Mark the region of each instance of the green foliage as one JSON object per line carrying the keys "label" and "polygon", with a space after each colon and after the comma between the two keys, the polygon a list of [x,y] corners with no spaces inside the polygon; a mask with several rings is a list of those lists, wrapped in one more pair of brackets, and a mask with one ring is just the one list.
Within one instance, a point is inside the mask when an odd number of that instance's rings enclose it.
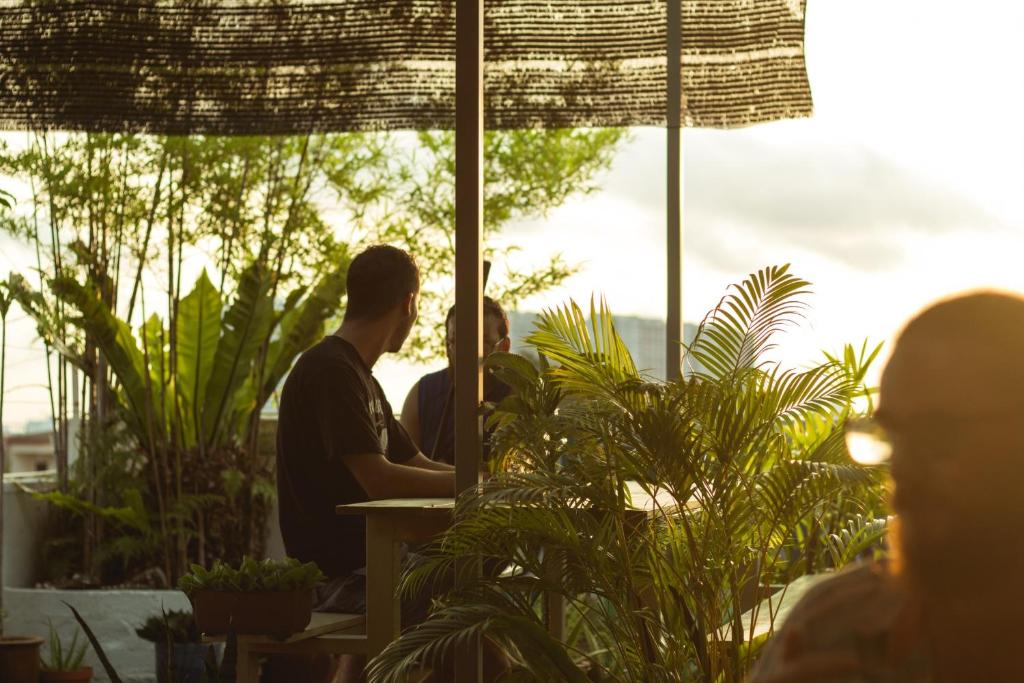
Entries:
{"label": "green foliage", "polygon": [[197,628],[191,611],[183,610],[173,610],[149,617],[135,632],[142,639],[156,643],[168,642],[175,643],[199,643],[202,637]]}
{"label": "green foliage", "polygon": [[[233,631],[227,634],[227,639],[222,661],[218,663],[215,648],[211,645],[206,649],[205,672],[202,681],[232,681],[236,680],[235,662],[237,655],[237,638]],[[123,682],[91,628],[75,607],[65,602],[64,604],[70,609],[76,620],[84,631],[111,683],[123,683]],[[167,628],[171,615],[187,615],[191,619],[190,613],[172,612],[163,614],[161,624],[152,629],[147,628],[152,620],[147,620],[146,633],[155,633],[162,630],[164,636],[172,636],[172,631]],[[174,657],[168,657],[168,680],[176,680],[174,673]],[[143,628],[136,631],[141,637],[145,637],[141,632]],[[191,641],[170,641],[174,642],[193,642]]]}
{"label": "green foliage", "polygon": [[179,580],[178,588],[190,596],[199,591],[232,591],[236,592],[283,591],[312,588],[326,578],[314,562],[302,563],[292,557],[279,561],[267,559],[258,561],[246,556],[237,569],[218,561],[208,570],[199,565],[192,565],[191,571]]}
{"label": "green foliage", "polygon": [[[545,130],[487,131],[484,143],[484,256],[494,264],[487,292],[511,311],[521,300],[560,284],[578,270],[556,253],[541,265],[523,269],[516,261],[519,246],[496,238],[510,222],[545,215],[574,195],[597,191],[601,173],[609,167],[619,144],[628,137],[625,129],[575,130]],[[449,306],[454,302],[455,161],[453,132],[417,132],[415,145],[397,150],[396,196],[402,196],[401,204],[368,229],[371,239],[402,245],[415,255],[425,280],[420,305],[420,318],[403,352],[420,359],[433,359],[443,354],[443,338],[437,334]]]}
{"label": "green foliage", "polygon": [[[429,551],[427,560],[405,574],[402,589],[415,592],[443,573],[463,571],[471,558],[510,569],[497,576],[472,577],[441,600],[430,621],[403,634],[371,664],[370,681],[400,681],[420,664],[436,661],[450,645],[484,633],[518,656],[515,680],[703,681],[721,683],[743,680],[764,641],[744,632],[740,615],[759,604],[756,597],[768,585],[787,584],[803,574],[832,569],[880,548],[886,525],[880,519],[883,473],[851,463],[844,450],[840,427],[862,394],[866,366],[878,353],[852,351],[802,370],[787,369],[765,359],[778,334],[802,315],[808,285],[783,267],[765,268],[734,287],[705,319],[687,353],[694,369],[678,381],[656,382],[639,374],[604,305],[591,304],[590,323],[575,303],[544,313],[529,340],[543,359],[539,369],[517,355],[495,354],[487,363],[514,391],[493,414],[495,471],[491,478],[458,500],[455,523]],[[548,634],[541,605],[544,594],[562,595],[574,620],[570,638],[564,645]],[[632,508],[630,491],[638,487],[658,503],[645,524]]]}
{"label": "green foliage", "polygon": [[[0,140],[0,172],[27,185],[32,195],[13,208],[1,193],[0,229],[35,248],[32,277],[11,274],[11,291],[21,308],[34,318],[46,353],[63,497],[51,500],[66,512],[49,548],[61,556],[47,568],[101,575],[104,580],[121,580],[157,564],[172,582],[192,561],[231,560],[261,552],[261,532],[273,493],[273,463],[260,450],[260,415],[300,352],[316,341],[344,304],[345,278],[351,255],[370,242],[401,243],[415,254],[426,277],[419,324],[406,353],[420,358],[441,353],[436,330],[450,301],[454,247],[454,140],[449,133],[222,137],[39,133],[28,136],[24,145]],[[500,262],[516,251],[497,237],[510,221],[547,212],[575,193],[593,191],[599,173],[608,166],[623,131],[523,131],[488,134],[486,145],[487,254],[499,262],[489,290],[507,305],[562,281],[573,269],[556,256],[534,270]],[[138,455],[109,457],[98,448],[86,448],[92,459],[63,478],[74,396],[82,398],[89,438],[101,443],[125,437]],[[146,514],[146,525],[110,516],[134,505],[128,491],[138,491]],[[193,262],[206,268],[192,283]]]}
{"label": "green foliage", "polygon": [[47,671],[73,671],[79,669],[82,665],[87,645],[86,641],[79,643],[80,630],[76,629],[70,642],[66,645],[61,641],[60,636],[51,621],[49,625],[49,658],[41,658],[41,667]]}
{"label": "green foliage", "polygon": [[98,640],[94,632],[75,607],[66,602],[63,602],[69,609],[84,632],[111,683],[124,683],[113,666]]}
{"label": "green foliage", "polygon": [[[81,328],[101,352],[117,381],[118,414],[143,455],[132,478],[151,470],[157,474],[154,488],[136,480],[103,496],[121,498],[101,505],[81,494],[96,496],[95,491],[57,492],[42,497],[69,512],[113,521],[124,533],[112,538],[103,550],[129,562],[156,551],[165,557],[165,572],[171,580],[188,564],[178,549],[182,543],[198,552],[198,533],[213,531],[219,520],[230,519],[228,503],[243,488],[252,496],[241,503],[264,508],[273,500],[269,464],[259,465],[255,453],[244,459],[242,448],[253,445],[251,433],[268,398],[298,354],[323,334],[325,321],[337,313],[347,274],[347,261],[325,274],[311,290],[296,290],[281,310],[274,310],[274,275],[256,263],[243,271],[234,300],[226,306],[204,270],[190,293],[179,302],[175,323],[166,325],[154,314],[135,336],[125,322],[114,316],[90,281],[81,283],[69,277],[53,279],[51,289],[71,314],[68,320]],[[252,548],[242,545],[240,551],[223,557],[239,557]],[[237,481],[222,479],[224,472],[237,473]],[[168,344],[173,326],[175,344]],[[209,512],[210,522],[200,523]],[[253,534],[246,528],[243,539]],[[83,364],[84,354],[75,354]]]}

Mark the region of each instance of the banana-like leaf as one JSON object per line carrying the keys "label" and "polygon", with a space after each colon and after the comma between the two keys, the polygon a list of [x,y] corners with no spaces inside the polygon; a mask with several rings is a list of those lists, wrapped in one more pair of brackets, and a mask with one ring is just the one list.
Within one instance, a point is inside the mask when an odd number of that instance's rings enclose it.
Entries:
{"label": "banana-like leaf", "polygon": [[208,277],[204,268],[191,293],[179,301],[176,328],[177,359],[175,384],[177,391],[184,443],[186,447],[194,447],[200,438],[199,419],[202,412],[201,405],[205,398],[205,390],[212,374],[217,347],[221,334],[222,301],[219,293]]}
{"label": "banana-like leaf", "polygon": [[213,370],[206,384],[202,408],[203,439],[208,446],[214,447],[231,434],[229,422],[234,411],[233,404],[240,389],[252,373],[253,363],[261,346],[270,332],[274,316],[272,296],[272,276],[261,264],[254,264],[241,273],[235,298],[224,317],[222,334],[217,344]]}
{"label": "banana-like leaf", "polygon": [[162,430],[162,424],[147,424],[145,416],[154,411],[147,385],[146,372],[142,354],[128,325],[115,317],[102,301],[96,288],[89,282],[83,284],[70,277],[64,276],[50,280],[51,289],[54,294],[80,313],[74,322],[89,334],[104,355],[111,369],[121,384],[119,395],[127,410],[127,422],[142,444],[148,445],[157,440],[159,436],[152,430]]}
{"label": "banana-like leaf", "polygon": [[262,405],[276,389],[298,355],[318,340],[324,333],[324,323],[338,312],[346,287],[348,264],[347,259],[334,270],[324,275],[313,289],[300,304],[281,318],[279,338],[270,344],[261,391],[256,398],[257,404]]}
{"label": "banana-like leaf", "polygon": [[168,336],[160,318],[154,312],[139,330],[139,336],[142,341],[143,359],[148,369],[150,399],[153,413],[140,416],[148,425],[150,420],[156,421],[167,434],[169,431],[168,426],[173,424],[173,413],[175,385],[168,372]]}

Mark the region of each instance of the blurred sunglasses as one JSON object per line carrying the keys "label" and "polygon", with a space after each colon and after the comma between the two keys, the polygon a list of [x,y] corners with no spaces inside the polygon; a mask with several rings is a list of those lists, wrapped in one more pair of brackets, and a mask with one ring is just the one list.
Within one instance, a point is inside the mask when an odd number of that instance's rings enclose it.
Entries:
{"label": "blurred sunglasses", "polygon": [[855,462],[864,465],[879,465],[887,463],[891,457],[893,450],[893,446],[891,437],[887,430],[876,420],[871,417],[848,419],[844,425],[844,438],[848,453]]}

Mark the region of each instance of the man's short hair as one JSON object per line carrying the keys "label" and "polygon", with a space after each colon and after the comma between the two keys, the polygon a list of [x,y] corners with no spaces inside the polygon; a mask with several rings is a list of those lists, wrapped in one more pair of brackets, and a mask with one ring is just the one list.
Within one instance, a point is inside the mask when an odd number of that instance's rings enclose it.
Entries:
{"label": "man's short hair", "polygon": [[[483,299],[483,312],[485,320],[488,315],[495,317],[499,321],[498,330],[502,338],[509,336],[510,328],[509,318],[501,305],[492,298],[485,296]],[[446,316],[445,323],[446,332],[448,327],[455,315],[456,308],[453,304],[449,309]]]}
{"label": "man's short hair", "polygon": [[346,320],[372,320],[381,318],[396,307],[410,295],[418,292],[420,284],[419,270],[412,256],[404,250],[387,245],[374,245],[359,254],[352,260],[347,273],[347,304],[344,316]]}

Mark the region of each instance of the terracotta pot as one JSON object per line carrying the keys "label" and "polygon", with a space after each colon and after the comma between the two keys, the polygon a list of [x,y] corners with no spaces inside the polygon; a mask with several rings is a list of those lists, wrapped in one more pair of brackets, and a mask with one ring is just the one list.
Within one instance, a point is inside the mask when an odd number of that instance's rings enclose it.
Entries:
{"label": "terracotta pot", "polygon": [[237,635],[262,635],[287,636],[302,630],[307,626],[311,618],[313,589],[254,592],[197,591],[191,598],[197,629],[206,634],[225,634],[231,626]]}
{"label": "terracotta pot", "polygon": [[82,667],[78,669],[66,671],[52,671],[44,670],[40,672],[39,683],[88,683],[91,681],[93,672],[91,667]]}
{"label": "terracotta pot", "polygon": [[42,638],[34,636],[26,637],[9,636],[0,638],[0,681],[7,683],[37,683],[40,669],[39,649],[43,642]]}

